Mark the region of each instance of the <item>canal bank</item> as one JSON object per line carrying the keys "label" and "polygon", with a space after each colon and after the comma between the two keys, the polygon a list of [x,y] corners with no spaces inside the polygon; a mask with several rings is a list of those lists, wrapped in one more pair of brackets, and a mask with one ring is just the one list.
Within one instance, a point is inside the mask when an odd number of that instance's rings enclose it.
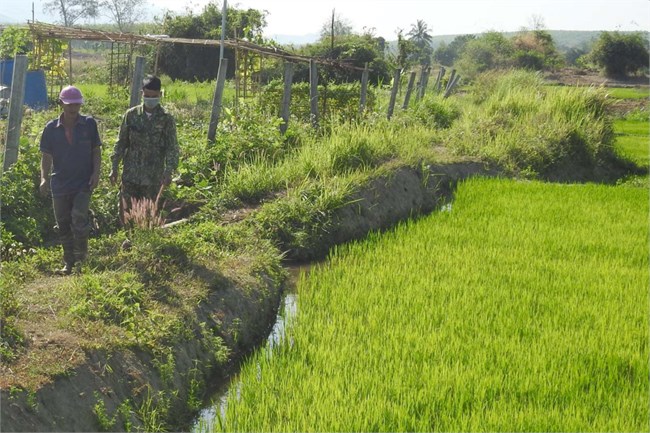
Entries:
{"label": "canal bank", "polygon": [[[246,355],[265,341],[274,324],[283,290],[284,280],[267,275],[252,275],[247,290],[240,290],[242,281],[220,280],[211,293],[191,313],[190,326],[179,333],[179,337],[162,356],[138,349],[125,348],[111,353],[89,349],[84,350],[82,362],[38,389],[28,390],[17,387],[3,388],[0,398],[2,431],[109,431],[170,429],[175,430],[189,422],[199,409],[208,384],[224,383]],[[386,229],[404,219],[428,213],[451,198],[456,183],[471,175],[495,175],[477,162],[460,162],[453,164],[418,167],[399,167],[387,171],[358,188],[346,205],[338,209],[332,217],[331,229],[321,244],[309,250],[287,252],[287,256],[295,263],[322,259],[332,246],[365,236],[369,231]]]}

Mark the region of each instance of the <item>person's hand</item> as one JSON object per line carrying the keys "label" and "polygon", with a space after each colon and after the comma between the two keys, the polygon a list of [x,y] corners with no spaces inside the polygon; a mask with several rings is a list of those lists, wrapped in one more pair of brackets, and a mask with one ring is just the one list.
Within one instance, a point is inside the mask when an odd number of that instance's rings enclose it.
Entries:
{"label": "person's hand", "polygon": [[42,197],[47,197],[49,193],[50,189],[50,187],[49,182],[47,178],[41,178],[41,181],[39,187],[39,191]]}
{"label": "person's hand", "polygon": [[100,178],[99,171],[96,172],[93,172],[93,174],[91,176],[88,184],[91,191],[95,189],[97,186],[99,182],[99,176]]}
{"label": "person's hand", "polygon": [[116,171],[111,170],[111,171],[109,174],[109,179],[111,183],[111,185],[115,185],[116,184],[118,175]]}

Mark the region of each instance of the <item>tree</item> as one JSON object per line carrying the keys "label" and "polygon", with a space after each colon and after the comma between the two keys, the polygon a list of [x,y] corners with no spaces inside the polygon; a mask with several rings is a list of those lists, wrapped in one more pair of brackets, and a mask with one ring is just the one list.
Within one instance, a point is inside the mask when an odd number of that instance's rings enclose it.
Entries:
{"label": "tree", "polygon": [[72,26],[80,19],[95,18],[99,15],[101,6],[99,0],[48,0],[43,5],[43,11],[46,13],[51,13],[59,16],[63,25],[67,27]]}
{"label": "tree", "polygon": [[546,31],[539,29],[531,31],[524,30],[513,38],[513,43],[515,51],[515,66],[528,69],[537,70],[553,69],[559,66],[563,63],[562,59],[555,46],[552,36]]}
{"label": "tree", "polygon": [[416,24],[412,24],[411,30],[406,34],[409,36],[409,40],[413,42],[416,48],[415,54],[417,62],[423,65],[429,65],[433,51],[431,46],[432,36],[430,35],[428,25],[422,20],[417,20]]}
{"label": "tree", "polygon": [[507,38],[502,34],[497,32],[487,32],[479,37],[468,41],[459,58],[456,64],[457,67],[465,77],[472,78],[480,73],[490,69],[505,69],[513,66],[513,58],[514,48],[511,40]]}
{"label": "tree", "polygon": [[[326,58],[360,68],[364,67],[367,62],[370,70],[369,81],[377,83],[390,80],[389,66],[384,59],[384,52],[385,40],[380,37],[374,37],[370,32],[362,35],[354,34],[339,37],[333,49],[326,37],[314,44],[308,44],[300,49],[300,54],[310,57],[317,57]],[[361,71],[344,68],[328,67],[319,68],[319,73],[326,81],[338,83],[353,81],[359,81],[361,77]],[[309,76],[306,64],[299,64],[296,68],[294,75],[294,81],[307,81]]]}
{"label": "tree", "polygon": [[[219,54],[215,47],[179,44],[166,44],[161,47],[159,58],[159,66],[161,71],[172,78],[192,81],[197,80],[203,81],[216,78],[219,64]],[[207,3],[200,15],[195,15],[189,8],[187,14],[181,15],[167,13],[164,18],[162,29],[163,33],[172,37],[196,39],[220,39],[222,16],[221,8],[216,3]],[[265,15],[256,9],[241,10],[228,7],[227,12],[227,25],[226,38],[245,38],[253,41],[262,33],[262,29],[266,26]],[[235,73],[234,49],[225,48],[224,55],[228,60],[227,77],[233,77]]]}
{"label": "tree", "polygon": [[104,0],[100,3],[102,8],[108,11],[109,15],[112,20],[118,27],[121,32],[129,31],[132,25],[136,22],[138,17],[142,15],[144,7],[145,0]]}
{"label": "tree", "polygon": [[635,74],[647,70],[650,57],[648,50],[648,40],[639,32],[625,34],[618,32],[603,32],[598,40],[595,44],[589,56],[592,62],[603,69],[605,75],[609,77],[624,77],[630,74]]}
{"label": "tree", "polygon": [[434,53],[434,60],[439,63],[446,66],[452,66],[460,55],[468,42],[471,40],[476,39],[476,36],[471,34],[465,34],[467,35],[456,36],[450,44],[441,43]]}
{"label": "tree", "polygon": [[329,38],[339,36],[346,36],[352,34],[352,26],[350,22],[346,19],[336,14],[333,9],[331,20],[326,21],[322,26],[320,33],[321,39]]}
{"label": "tree", "polygon": [[415,44],[411,40],[404,38],[402,29],[400,29],[397,34],[398,38],[397,49],[397,55],[394,61],[397,67],[402,69],[406,69],[410,67],[414,58],[414,54],[416,50]]}

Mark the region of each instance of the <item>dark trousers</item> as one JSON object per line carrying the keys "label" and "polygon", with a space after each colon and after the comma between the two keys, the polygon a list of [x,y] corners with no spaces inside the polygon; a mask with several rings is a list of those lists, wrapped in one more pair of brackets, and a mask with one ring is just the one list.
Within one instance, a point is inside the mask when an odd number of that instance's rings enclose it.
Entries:
{"label": "dark trousers", "polygon": [[63,249],[65,263],[72,265],[76,262],[80,262],[86,259],[88,246],[88,239],[91,227],[89,217],[89,208],[91,193],[88,191],[80,191],[80,192],[57,196],[53,197],[53,205],[55,217],[58,226],[59,236]]}

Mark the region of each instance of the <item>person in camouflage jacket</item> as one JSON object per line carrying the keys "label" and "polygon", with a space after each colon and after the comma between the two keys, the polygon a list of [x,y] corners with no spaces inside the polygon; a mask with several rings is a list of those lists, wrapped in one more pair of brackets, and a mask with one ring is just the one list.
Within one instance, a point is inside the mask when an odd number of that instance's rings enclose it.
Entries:
{"label": "person in camouflage jacket", "polygon": [[170,184],[173,172],[177,169],[179,158],[179,148],[174,117],[160,105],[161,83],[158,77],[150,75],[144,78],[142,88],[143,104],[130,108],[123,117],[118,139],[111,156],[112,168],[109,177],[112,184],[117,183],[120,161],[123,165],[120,192],[120,223],[125,224],[125,215],[132,207],[135,200],[149,199],[156,204],[164,188]]}

